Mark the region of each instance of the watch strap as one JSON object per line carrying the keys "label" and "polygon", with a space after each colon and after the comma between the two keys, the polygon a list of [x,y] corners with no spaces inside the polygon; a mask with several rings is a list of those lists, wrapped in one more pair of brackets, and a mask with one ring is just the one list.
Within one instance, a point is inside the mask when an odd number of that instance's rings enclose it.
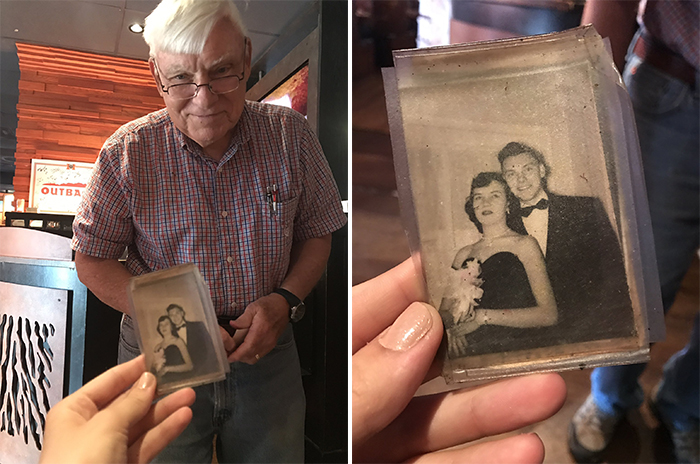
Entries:
{"label": "watch strap", "polygon": [[300,299],[291,292],[283,288],[275,288],[272,293],[276,293],[284,297],[289,304],[291,309],[296,307],[303,301]]}

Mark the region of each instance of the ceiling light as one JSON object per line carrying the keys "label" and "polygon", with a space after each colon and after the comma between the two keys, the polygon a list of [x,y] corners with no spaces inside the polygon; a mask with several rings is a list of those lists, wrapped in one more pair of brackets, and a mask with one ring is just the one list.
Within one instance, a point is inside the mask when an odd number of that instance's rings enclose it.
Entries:
{"label": "ceiling light", "polygon": [[131,32],[138,34],[142,33],[144,29],[142,25],[138,23],[134,23],[128,26],[128,27]]}

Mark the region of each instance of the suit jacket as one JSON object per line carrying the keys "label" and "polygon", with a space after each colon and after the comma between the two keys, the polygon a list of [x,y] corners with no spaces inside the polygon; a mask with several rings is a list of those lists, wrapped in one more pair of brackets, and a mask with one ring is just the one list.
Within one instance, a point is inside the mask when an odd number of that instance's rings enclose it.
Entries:
{"label": "suit jacket", "polygon": [[600,200],[592,197],[565,196],[547,192],[549,198],[546,265],[558,310],[559,318],[556,327],[556,343],[569,343],[613,337],[630,336],[635,334],[633,315],[621,247]]}
{"label": "suit jacket", "polygon": [[[199,375],[207,374],[216,370],[217,366],[212,339],[203,322],[197,321],[185,321],[187,334],[187,346],[193,365],[193,375]],[[216,335],[219,335],[217,331]]]}

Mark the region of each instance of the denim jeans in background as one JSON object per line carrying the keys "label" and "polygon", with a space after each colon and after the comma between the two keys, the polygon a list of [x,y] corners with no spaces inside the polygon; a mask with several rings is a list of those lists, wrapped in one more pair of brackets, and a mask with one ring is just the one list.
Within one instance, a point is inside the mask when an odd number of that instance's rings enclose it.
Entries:
{"label": "denim jeans in background", "polygon": [[[192,407],[193,415],[192,421],[181,435],[154,459],[153,463],[211,463],[215,435],[218,463],[299,463],[304,462],[304,435],[305,401],[299,361],[291,325],[289,324],[279,339],[275,348],[253,365],[238,362],[230,364],[231,370],[224,381],[195,387],[196,399]],[[125,317],[122,322],[119,351],[119,364],[138,356],[139,351],[133,329],[133,322]]]}
{"label": "denim jeans in background", "polygon": [[[700,223],[700,196],[699,175],[700,169],[699,138],[700,114],[698,90],[663,73],[630,52],[623,77],[633,103],[642,156],[658,265],[664,311],[668,311],[699,245]],[[687,430],[699,421],[700,363],[698,345],[698,316],[696,315],[690,339],[685,348],[677,353],[665,364],[657,400],[660,411],[680,430]],[[641,406],[645,396],[637,380],[647,365],[633,365],[598,368],[593,371],[591,378],[593,398],[600,409],[608,414],[619,413]],[[695,81],[700,82],[700,74]]]}

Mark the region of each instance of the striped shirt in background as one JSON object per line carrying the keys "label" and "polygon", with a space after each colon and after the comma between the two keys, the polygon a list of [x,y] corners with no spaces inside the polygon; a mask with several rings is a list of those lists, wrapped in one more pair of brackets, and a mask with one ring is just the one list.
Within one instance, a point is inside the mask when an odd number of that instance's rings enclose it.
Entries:
{"label": "striped shirt in background", "polygon": [[[72,249],[96,258],[118,259],[128,246],[126,265],[132,274],[138,275],[189,262],[197,264],[210,289],[216,313],[220,315],[239,316],[248,304],[268,294],[283,281],[288,268],[292,243],[326,235],[342,227],[346,222],[337,187],[317,139],[300,114],[286,108],[247,101],[242,116],[234,130],[230,146],[219,163],[205,156],[199,146],[181,133],[173,124],[165,109],[152,113],[125,125],[107,140],[102,149],[73,225]],[[277,210],[271,210],[266,191],[274,186],[278,189]]]}

